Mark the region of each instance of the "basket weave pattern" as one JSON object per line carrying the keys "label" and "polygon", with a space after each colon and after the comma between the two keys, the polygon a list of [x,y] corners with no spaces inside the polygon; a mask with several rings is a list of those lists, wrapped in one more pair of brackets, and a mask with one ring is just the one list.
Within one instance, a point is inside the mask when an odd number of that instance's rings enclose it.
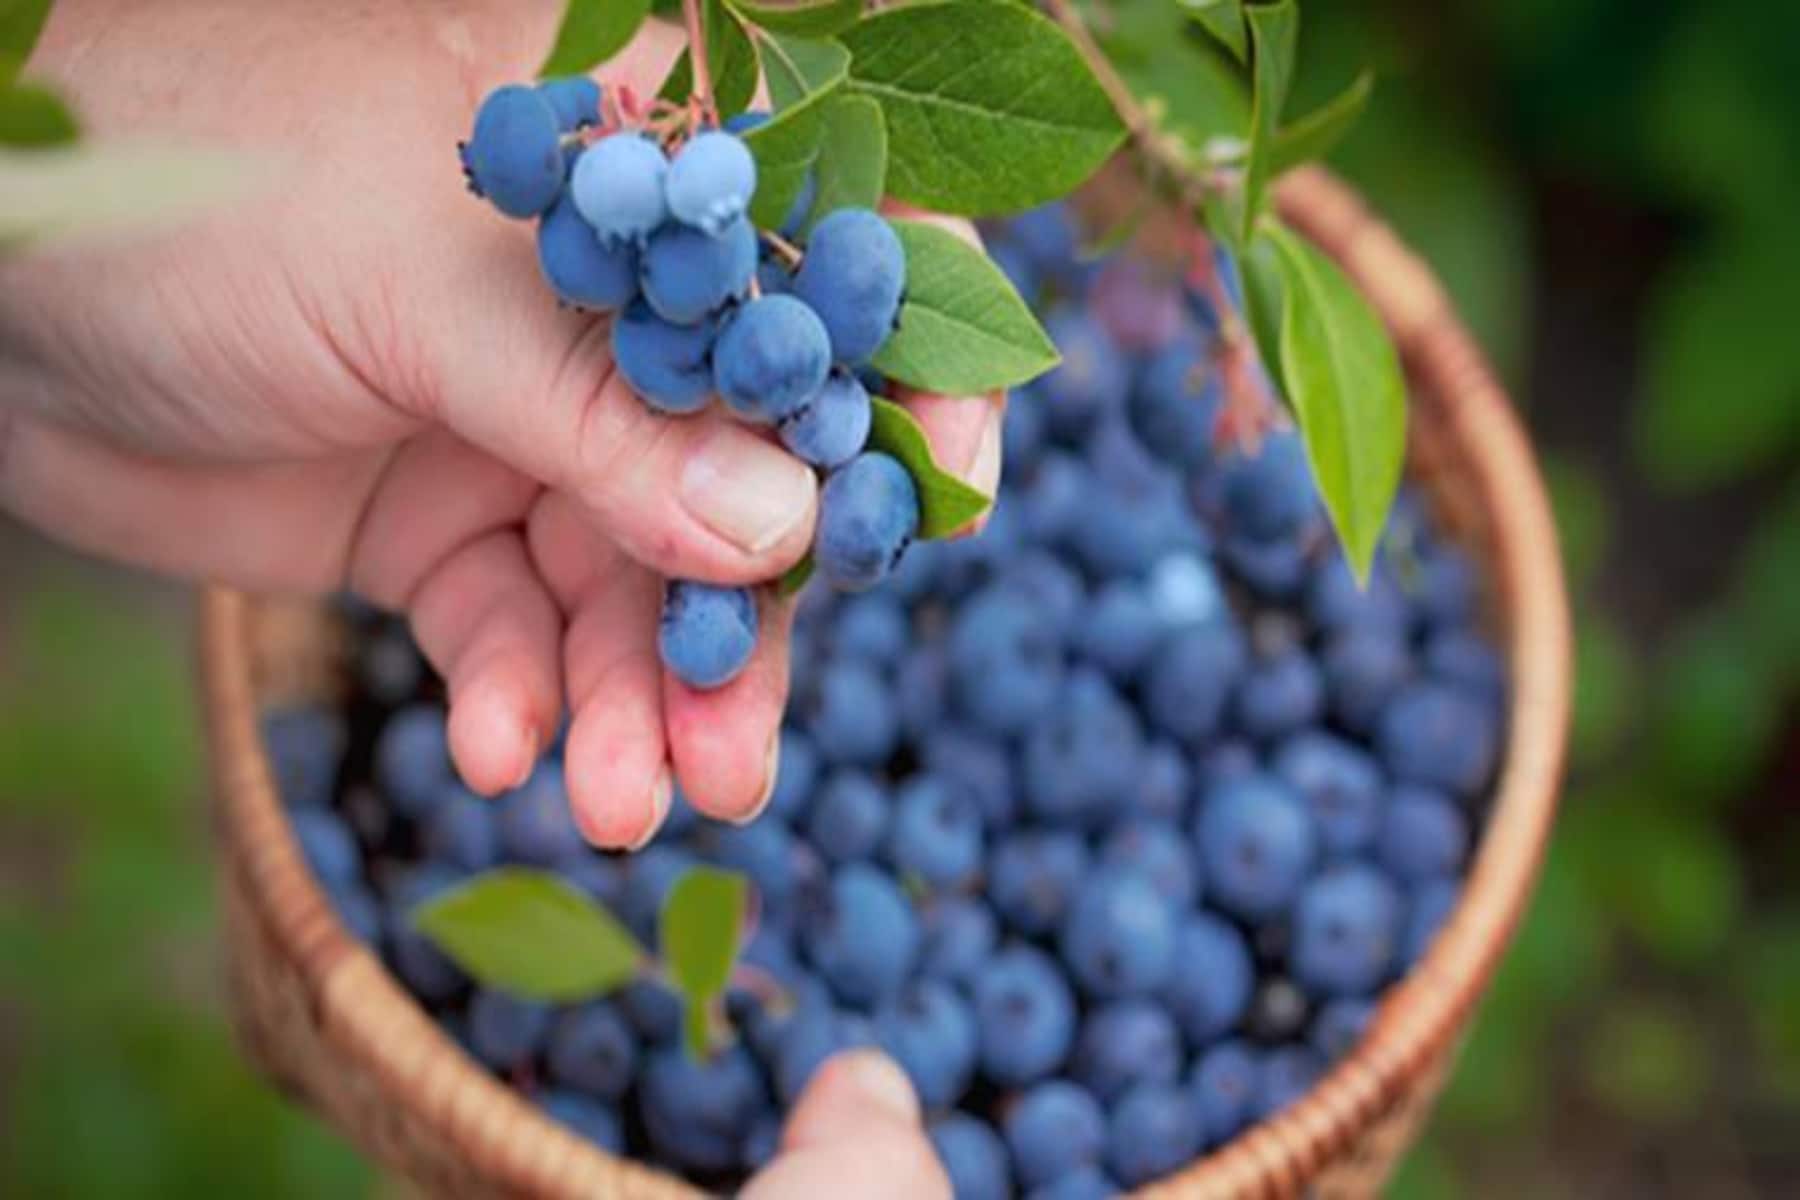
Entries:
{"label": "basket weave pattern", "polygon": [[[1460,903],[1426,957],[1384,998],[1367,1038],[1300,1103],[1141,1194],[1156,1199],[1283,1196],[1358,1197],[1376,1193],[1433,1104],[1468,1021],[1528,897],[1553,817],[1568,717],[1570,629],[1552,518],[1525,437],[1490,369],[1428,269],[1341,182],[1311,167],[1284,179],[1277,198],[1283,215],[1339,262],[1372,300],[1395,335],[1412,386],[1410,472],[1432,497],[1442,520],[1489,568],[1491,614],[1506,651],[1513,682],[1508,741],[1492,813]],[[257,710],[282,697],[325,694],[335,675],[333,633],[315,609],[214,590],[203,601],[203,676],[233,1012],[248,1055],[279,1085],[313,1107],[368,1154],[409,1177],[430,1196],[532,1196],[667,1200],[699,1194],[672,1176],[605,1155],[552,1122],[469,1059],[342,928],[299,857],[258,742]]]}

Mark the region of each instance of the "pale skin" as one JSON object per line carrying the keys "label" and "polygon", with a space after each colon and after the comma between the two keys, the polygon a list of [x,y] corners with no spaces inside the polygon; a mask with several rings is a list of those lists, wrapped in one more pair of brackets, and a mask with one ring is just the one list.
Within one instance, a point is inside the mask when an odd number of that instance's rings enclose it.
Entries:
{"label": "pale skin", "polygon": [[[449,685],[451,753],[468,784],[490,796],[521,782],[566,709],[572,716],[565,769],[578,824],[597,846],[641,846],[660,825],[676,782],[698,810],[726,820],[751,820],[768,800],[786,691],[789,608],[766,598],[756,658],[737,681],[713,693],[692,692],[662,672],[653,643],[664,575],[740,584],[774,579],[808,547],[818,492],[811,473],[760,436],[714,414],[676,421],[647,412],[613,371],[604,319],[560,309],[537,272],[529,225],[507,221],[463,192],[453,149],[480,97],[496,84],[528,78],[552,37],[560,5],[549,0],[398,0],[245,5],[239,0],[59,0],[27,71],[68,95],[89,136],[171,138],[271,152],[263,184],[246,199],[169,233],[11,257],[0,268],[0,508],[82,549],[170,574],[267,590],[323,592],[345,587],[408,617],[419,643]],[[791,1121],[784,1155],[750,1187],[753,1197],[947,1194],[904,1080],[885,1059],[865,1054],[843,1057],[822,1073]],[[943,464],[991,494],[1000,471],[998,397],[908,397]],[[653,26],[598,76],[651,94],[681,46],[674,28]]]}

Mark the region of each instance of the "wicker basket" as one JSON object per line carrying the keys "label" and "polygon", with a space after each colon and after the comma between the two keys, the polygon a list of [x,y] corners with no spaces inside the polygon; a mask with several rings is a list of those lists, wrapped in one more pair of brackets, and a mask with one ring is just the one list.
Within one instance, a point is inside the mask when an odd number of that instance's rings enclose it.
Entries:
{"label": "wicker basket", "polygon": [[[1341,182],[1310,168],[1285,179],[1278,200],[1285,216],[1342,264],[1373,300],[1396,335],[1413,393],[1411,472],[1433,498],[1444,521],[1487,565],[1494,619],[1505,641],[1513,685],[1507,750],[1492,815],[1459,906],[1423,961],[1386,996],[1364,1041],[1298,1104],[1144,1193],[1160,1197],[1361,1196],[1377,1192],[1433,1102],[1475,1006],[1527,900],[1554,813],[1568,715],[1570,628],[1552,519],[1525,437],[1484,359],[1428,270]],[[261,1067],[371,1154],[436,1196],[677,1197],[696,1193],[667,1174],[606,1156],[556,1125],[472,1062],[342,928],[305,867],[287,827],[258,739],[257,710],[268,702],[329,687],[332,627],[316,609],[213,590],[204,601],[202,640],[204,680],[234,1010],[247,1049]]]}

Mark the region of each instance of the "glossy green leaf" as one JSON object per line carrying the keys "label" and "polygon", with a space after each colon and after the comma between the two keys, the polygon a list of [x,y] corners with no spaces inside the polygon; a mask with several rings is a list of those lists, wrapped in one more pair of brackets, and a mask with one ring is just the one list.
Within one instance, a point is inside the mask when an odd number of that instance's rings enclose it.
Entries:
{"label": "glossy green leaf", "polygon": [[949,232],[921,221],[892,221],[905,249],[907,266],[906,293],[896,330],[873,359],[874,367],[888,377],[920,389],[941,394],[969,396],[1022,383],[1054,367],[1059,360],[1055,346],[1000,269],[987,256]]}
{"label": "glossy green leaf", "polygon": [[774,36],[761,38],[763,65],[772,102],[778,112],[812,98],[831,92],[847,79],[850,63],[849,51],[835,39],[808,39]]}
{"label": "glossy green leaf", "polygon": [[484,984],[530,998],[558,1002],[574,1002],[605,994],[634,979],[644,966],[645,954],[628,931],[592,898],[555,873],[521,868],[505,868],[487,872],[420,905],[412,914],[413,923],[472,977]]}
{"label": "glossy green leaf", "polygon": [[1196,23],[1220,44],[1225,47],[1238,62],[1246,62],[1249,54],[1249,37],[1245,23],[1243,0],[1177,0],[1178,6]]}
{"label": "glossy green leaf", "polygon": [[868,97],[846,94],[834,95],[823,108],[823,121],[816,172],[817,188],[808,226],[835,209],[846,207],[875,208],[884,194],[888,156],[886,128],[879,105]]}
{"label": "glossy green leaf", "polygon": [[809,102],[788,108],[746,135],[744,139],[757,163],[757,188],[750,207],[750,217],[757,226],[767,229],[780,228],[819,158],[823,119],[821,105]]}
{"label": "glossy green leaf", "polygon": [[671,981],[683,997],[686,1014],[684,1029],[688,1052],[698,1058],[706,1051],[709,1011],[727,985],[739,949],[748,902],[748,883],[741,874],[708,867],[696,867],[685,872],[671,889],[660,914],[659,929],[662,963]]}
{"label": "glossy green leaf", "polygon": [[1285,300],[1285,288],[1282,262],[1273,241],[1267,238],[1255,238],[1235,257],[1244,289],[1244,314],[1260,358],[1272,381],[1285,395],[1286,387],[1282,372],[1280,339]]}
{"label": "glossy green leaf", "polygon": [[5,0],[0,6],[0,85],[11,83],[34,49],[51,6],[51,0]]}
{"label": "glossy green leaf", "polygon": [[[757,47],[741,23],[717,0],[707,0],[703,10],[709,69],[712,75],[714,103],[722,119],[744,110],[755,93],[761,72]],[[679,103],[686,101],[693,92],[692,66],[689,51],[683,50],[659,92],[659,97]]]}
{"label": "glossy green leaf", "polygon": [[1270,178],[1298,164],[1324,157],[1352,128],[1365,110],[1373,89],[1374,75],[1364,70],[1345,90],[1323,105],[1279,131],[1269,157]]}
{"label": "glossy green leaf", "polygon": [[1108,99],[1067,37],[1049,21],[1017,5],[963,2],[897,7],[866,17],[843,36],[852,56],[850,87],[880,102],[889,134],[888,188],[898,198],[941,211],[971,215],[990,215],[1019,210],[1062,196],[1084,181],[1119,144],[1125,132]]}
{"label": "glossy green leaf", "polygon": [[731,7],[746,21],[770,32],[808,37],[817,37],[836,33],[853,25],[862,12],[863,0],[796,0],[790,3],[778,3],[765,0],[727,0]]}
{"label": "glossy green leaf", "polygon": [[868,447],[891,455],[905,465],[919,493],[921,517],[918,539],[927,540],[946,537],[963,529],[990,506],[992,499],[938,466],[923,429],[904,407],[878,396],[872,400],[874,412]]}
{"label": "glossy green leaf", "polygon": [[629,42],[642,24],[649,10],[649,0],[567,0],[562,20],[553,46],[538,72],[540,77],[585,73],[613,56]]}
{"label": "glossy green leaf", "polygon": [[1284,294],[1280,341],[1281,376],[1286,397],[1296,416],[1322,496],[1347,555],[1359,576],[1366,577],[1399,482],[1405,449],[1405,387],[1394,345],[1374,311],[1327,256],[1286,228],[1270,221],[1258,235],[1270,239],[1280,257]]}
{"label": "glossy green leaf", "polygon": [[74,141],[79,135],[79,124],[59,97],[47,89],[27,83],[0,90],[0,146],[27,147],[53,146]]}
{"label": "glossy green leaf", "polygon": [[1281,114],[1291,87],[1298,32],[1299,12],[1293,0],[1280,0],[1276,3],[1251,5],[1246,10],[1254,46],[1252,88],[1252,103],[1244,181],[1243,237],[1248,241],[1261,206],[1263,194],[1273,173],[1273,158]]}
{"label": "glossy green leaf", "polygon": [[46,149],[0,150],[0,246],[57,241],[86,235],[156,227],[189,218],[196,213],[244,194],[254,184],[268,184],[277,173],[269,162],[239,151],[171,147],[140,143],[79,143]]}

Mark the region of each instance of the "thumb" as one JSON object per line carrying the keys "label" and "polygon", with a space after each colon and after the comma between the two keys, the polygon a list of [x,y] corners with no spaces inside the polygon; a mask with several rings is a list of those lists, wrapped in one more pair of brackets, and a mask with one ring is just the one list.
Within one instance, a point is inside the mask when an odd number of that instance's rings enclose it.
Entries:
{"label": "thumb", "polygon": [[824,1195],[848,1200],[924,1200],[951,1195],[949,1183],[924,1131],[918,1101],[904,1073],[892,1060],[873,1050],[854,1050],[835,1056],[816,1073],[790,1116],[778,1157],[746,1186],[740,1200],[807,1200]]}

